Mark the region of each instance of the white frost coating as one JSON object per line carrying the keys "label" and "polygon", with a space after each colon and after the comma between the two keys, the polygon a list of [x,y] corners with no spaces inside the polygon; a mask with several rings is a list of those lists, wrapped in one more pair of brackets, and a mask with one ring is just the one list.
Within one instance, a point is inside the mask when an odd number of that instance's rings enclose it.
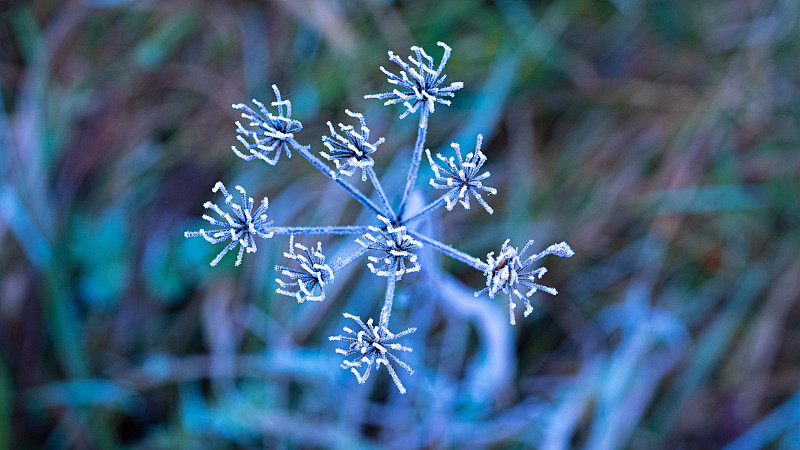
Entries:
{"label": "white frost coating", "polygon": [[[302,129],[301,122],[291,119],[291,101],[281,99],[280,93],[276,85],[271,85],[277,100],[270,105],[278,108],[278,115],[274,115],[260,102],[255,99],[251,100],[258,108],[260,113],[242,103],[232,105],[233,109],[242,110],[241,117],[249,121],[250,129],[244,127],[240,122],[236,121],[237,140],[244,146],[248,153],[243,153],[235,146],[231,147],[232,151],[241,158],[247,161],[251,161],[257,158],[263,160],[271,165],[276,165],[282,152],[286,151],[287,157],[291,158],[291,146],[289,142],[294,137],[294,133]],[[253,142],[249,142],[244,138],[250,138]]]}
{"label": "white frost coating", "polygon": [[369,143],[370,131],[362,114],[353,112],[349,110],[344,110],[348,115],[359,120],[360,124],[360,132],[356,131],[354,126],[350,125],[338,124],[342,134],[337,133],[331,122],[327,123],[331,135],[322,137],[323,144],[328,148],[329,152],[319,152],[323,157],[334,162],[340,174],[351,176],[358,169],[362,169],[362,182],[367,180],[367,168],[373,166],[374,162],[371,156],[385,140],[382,136],[374,143]]}
{"label": "white frost coating", "polygon": [[478,134],[475,151],[467,154],[466,158],[462,157],[459,144],[451,142],[451,146],[456,152],[457,160],[453,157],[446,158],[440,154],[435,155],[441,162],[434,161],[429,150],[426,149],[426,154],[435,177],[430,179],[430,185],[437,189],[445,189],[449,190],[445,196],[446,207],[450,212],[458,201],[466,210],[470,209],[469,193],[471,193],[480,204],[489,214],[493,214],[493,210],[486,202],[479,191],[483,191],[492,195],[496,195],[497,189],[482,184],[491,174],[487,171],[479,174],[480,170],[487,158],[481,151],[483,136]]}
{"label": "white frost coating", "polygon": [[298,263],[301,268],[297,269],[283,266],[276,266],[275,269],[289,280],[275,279],[279,286],[274,292],[296,298],[299,304],[308,301],[321,301],[325,300],[324,286],[334,281],[334,273],[330,266],[326,264],[321,242],[317,242],[316,249],[310,249],[302,244],[294,242],[294,236],[292,235],[289,242],[289,252],[283,252],[285,257]]}

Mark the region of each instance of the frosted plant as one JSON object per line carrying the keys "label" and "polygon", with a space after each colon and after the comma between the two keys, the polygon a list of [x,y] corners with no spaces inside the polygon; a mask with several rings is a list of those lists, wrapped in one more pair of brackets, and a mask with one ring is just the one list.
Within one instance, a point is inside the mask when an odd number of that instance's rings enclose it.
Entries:
{"label": "frosted plant", "polygon": [[[277,164],[282,151],[286,151],[287,157],[291,157],[291,144],[288,140],[293,138],[294,134],[302,129],[302,125],[299,121],[291,119],[291,103],[287,100],[281,100],[281,95],[276,85],[271,85],[277,100],[270,105],[277,107],[278,116],[271,114],[262,103],[255,99],[251,100],[259,107],[260,114],[243,103],[233,105],[234,109],[242,110],[242,118],[249,120],[249,125],[254,129],[248,130],[239,121],[235,122],[237,126],[238,139],[250,153],[246,154],[241,152],[233,145],[232,149],[238,156],[247,161],[257,158],[261,159],[272,165]],[[244,137],[250,137],[254,142],[250,143]]]}
{"label": "frosted plant", "polygon": [[452,210],[458,200],[466,209],[470,209],[469,194],[470,192],[489,214],[493,214],[493,210],[482,197],[479,189],[493,195],[497,193],[496,189],[483,185],[482,181],[490,177],[490,172],[487,171],[479,175],[480,170],[487,158],[480,150],[482,142],[482,135],[478,134],[475,151],[467,154],[465,160],[462,156],[459,144],[453,142],[451,146],[455,149],[458,163],[456,164],[454,157],[446,158],[440,154],[436,155],[442,164],[435,162],[431,156],[430,151],[426,149],[426,154],[435,176],[430,181],[430,185],[437,189],[448,189],[446,193],[440,199],[446,202],[446,207],[448,211]]}
{"label": "frosted plant", "polygon": [[[497,258],[494,257],[494,252],[490,252],[487,256],[487,263],[484,272],[486,279],[486,288],[475,293],[476,297],[486,291],[493,299],[500,291],[508,294],[510,324],[515,325],[514,310],[516,306],[512,298],[516,296],[524,301],[526,308],[523,315],[527,317],[533,310],[529,298],[532,294],[540,290],[557,296],[557,289],[539,284],[535,281],[539,279],[548,271],[545,267],[531,268],[532,263],[549,254],[562,257],[572,257],[575,253],[566,242],[551,245],[545,250],[523,260],[522,256],[533,243],[533,240],[528,241],[521,252],[507,244],[511,241],[507,239],[503,244]],[[519,290],[521,288],[528,289],[524,294]]]}
{"label": "frosted plant", "polygon": [[[366,266],[373,274],[386,279],[386,287],[377,327],[370,318],[366,323],[346,312],[343,317],[357,321],[360,331],[344,328],[346,335],[332,336],[329,340],[350,342],[349,348],[335,350],[346,357],[341,367],[350,370],[361,384],[367,379],[374,365],[385,365],[400,393],[407,392],[393,366],[398,365],[413,375],[412,369],[391,352],[413,350],[394,341],[415,331],[413,327],[397,334],[390,333],[389,326],[397,283],[408,273],[422,271],[416,253],[423,245],[470,266],[486,276],[486,288],[475,294],[488,293],[492,298],[500,292],[508,293],[510,323],[515,325],[513,296],[524,299],[527,317],[533,309],[528,298],[539,289],[555,296],[557,290],[537,283],[547,270],[542,267],[533,268],[532,264],[548,254],[569,258],[575,252],[564,242],[549,246],[545,251],[526,258],[522,256],[533,241],[528,242],[521,252],[504,242],[497,258],[492,251],[485,262],[415,230],[415,223],[443,206],[450,211],[458,201],[468,210],[470,194],[489,214],[494,212],[480,193],[496,194],[496,190],[483,184],[491,175],[488,171],[480,173],[486,157],[481,150],[483,137],[478,134],[475,150],[463,156],[457,143],[451,144],[456,157],[437,154],[438,163],[425,148],[429,117],[437,103],[447,105],[463,84],[458,81],[444,86],[446,76],[442,72],[450,54],[450,47],[439,41],[444,53],[439,65],[420,47],[412,47],[413,56],[406,62],[389,51],[389,59],[402,67],[399,76],[380,68],[397,88],[391,92],[364,96],[385,100],[385,105],[402,103],[405,109],[400,118],[419,112],[419,120],[404,189],[397,205],[390,202],[374,169],[373,155],[385,138],[370,142],[370,132],[363,115],[346,110],[347,115],[358,120],[358,127],[338,123],[338,132],[329,121],[330,136],[321,137],[326,150],[318,153],[336,166],[336,170],[296,140],[295,133],[302,129],[302,123],[291,118],[291,101],[281,99],[278,88],[273,86],[276,98],[277,115],[273,115],[258,100],[259,113],[241,103],[233,105],[249,122],[250,130],[237,122],[237,138],[249,153],[231,147],[235,154],[247,161],[260,159],[271,165],[277,164],[282,151],[289,157],[296,152],[349,194],[373,215],[371,222],[361,225],[329,226],[277,226],[266,220],[267,198],[255,212],[252,198],[247,198],[241,187],[242,203],[236,205],[220,181],[213,190],[221,190],[234,215],[225,212],[209,201],[205,208],[214,210],[223,220],[202,216],[217,229],[185,232],[186,237],[201,236],[211,243],[232,242],[210,263],[215,266],[230,249],[241,245],[236,265],[240,265],[243,252],[256,252],[255,238],[269,238],[275,235],[289,235],[289,251],[284,253],[292,266],[275,266],[283,278],[276,279],[278,293],[296,298],[298,302],[325,300],[325,286],[334,282],[334,274],[368,254]],[[328,265],[320,241],[312,249],[294,241],[294,237],[304,235],[327,236],[356,236],[357,251]],[[416,211],[406,212],[409,196],[416,183],[423,152],[427,155],[435,176],[429,181],[433,188],[447,190],[437,199]],[[359,168],[362,182],[369,181],[374,189],[375,201],[347,180]]]}
{"label": "frosted plant", "polygon": [[[340,341],[351,342],[348,349],[337,348],[336,352],[348,358],[356,354],[356,359],[349,360],[345,359],[341,365],[342,369],[350,369],[359,383],[363,383],[369,378],[373,364],[385,365],[399,391],[403,394],[407,392],[390,362],[395,363],[406,370],[409,374],[413,374],[413,370],[405,363],[388,350],[412,352],[413,349],[392,341],[416,331],[416,328],[409,328],[397,334],[393,334],[384,326],[374,326],[371,318],[367,320],[366,324],[357,316],[344,313],[345,318],[353,319],[362,330],[355,331],[346,326],[342,329],[348,334],[328,337],[330,341]],[[357,371],[362,365],[366,366],[361,374]]]}
{"label": "frosted plant", "polygon": [[254,201],[252,197],[247,197],[246,192],[242,187],[237,185],[236,189],[241,193],[241,205],[235,203],[232,196],[222,182],[217,182],[211,192],[221,191],[224,196],[224,201],[234,213],[233,217],[211,201],[203,205],[205,209],[210,209],[220,216],[223,220],[217,219],[206,214],[201,217],[217,228],[209,231],[202,229],[196,231],[188,231],[184,233],[184,237],[191,237],[200,236],[213,244],[221,243],[230,239],[231,241],[212,261],[210,265],[215,267],[228,251],[239,245],[240,247],[235,265],[240,266],[244,251],[255,253],[257,249],[254,237],[271,238],[274,234],[267,230],[272,221],[267,221],[268,198],[264,197],[258,209],[253,211]]}
{"label": "frosted plant", "polygon": [[[312,301],[323,301],[325,297],[324,286],[333,282],[334,278],[333,272],[329,265],[325,263],[325,257],[322,253],[322,243],[318,242],[315,250],[310,249],[302,244],[294,242],[294,236],[290,236],[289,252],[283,252],[286,258],[296,261],[300,265],[300,270],[282,266],[275,266],[277,270],[291,281],[284,281],[279,278],[274,279],[280,287],[276,289],[277,293],[296,298],[299,304],[307,300]],[[288,289],[297,289],[292,292]],[[295,249],[300,251],[295,253]]]}

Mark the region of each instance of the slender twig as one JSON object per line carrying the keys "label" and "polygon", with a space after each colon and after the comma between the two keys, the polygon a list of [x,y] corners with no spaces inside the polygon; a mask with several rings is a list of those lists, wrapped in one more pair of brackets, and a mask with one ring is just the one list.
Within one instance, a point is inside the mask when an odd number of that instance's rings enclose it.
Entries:
{"label": "slender twig", "polygon": [[403,218],[402,224],[406,224],[410,223],[413,221],[421,218],[437,209],[446,203],[447,198],[450,194],[450,191],[441,196],[436,200],[428,205],[424,208],[416,212],[407,218]]}
{"label": "slender twig", "polygon": [[342,269],[356,260],[365,254],[369,249],[364,247],[360,247],[357,251],[345,259],[337,258],[332,266],[332,271],[336,272]]}
{"label": "slender twig", "polygon": [[405,188],[401,202],[398,208],[397,214],[402,217],[407,200],[411,191],[415,185],[424,148],[427,132],[429,111],[427,102],[423,102],[420,107],[420,117],[417,136],[411,163],[408,174]]}
{"label": "slender twig", "polygon": [[409,230],[408,234],[427,245],[448,256],[469,265],[482,272],[486,270],[488,266],[485,262],[479,259],[452,247],[437,240],[428,237],[422,234]]}
{"label": "slender twig", "polygon": [[396,275],[393,271],[387,278],[387,286],[385,296],[385,301],[380,314],[379,325],[380,329],[386,330],[388,328],[389,320],[391,314],[396,283]]}
{"label": "slender twig", "polygon": [[379,215],[384,214],[372,201],[357,188],[337,175],[335,171],[331,169],[323,162],[309,151],[309,146],[304,146],[300,144],[293,138],[289,141],[293,148],[323,173],[327,177],[338,184],[343,188],[356,200]]}
{"label": "slender twig", "polygon": [[390,220],[394,222],[397,218],[380,183],[374,170],[370,165],[366,170],[368,175],[373,185],[384,208],[385,213]]}
{"label": "slender twig", "polygon": [[318,227],[299,226],[295,227],[268,227],[263,231],[271,232],[277,235],[359,235],[369,231],[368,226],[324,226]]}

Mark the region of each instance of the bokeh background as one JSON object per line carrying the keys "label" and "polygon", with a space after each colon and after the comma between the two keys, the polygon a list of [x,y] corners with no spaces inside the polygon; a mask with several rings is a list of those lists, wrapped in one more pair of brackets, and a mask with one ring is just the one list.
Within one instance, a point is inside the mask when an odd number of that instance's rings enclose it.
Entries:
{"label": "bokeh background", "polygon": [[[796,0],[635,0],[249,1],[2,0],[0,13],[0,448],[416,448],[720,448],[800,447],[800,119],[800,3]],[[389,89],[377,66],[386,65],[389,48],[405,57],[414,43],[440,58],[439,39],[453,46],[448,79],[466,83],[449,107],[436,107],[427,141],[431,150],[446,149],[452,140],[469,148],[482,132],[493,187],[493,217],[478,209],[436,213],[427,230],[477,257],[534,238],[538,249],[566,239],[577,252],[572,259],[548,258],[546,284],[558,287],[559,296],[534,295],[535,314],[509,326],[505,298],[472,297],[485,279],[466,265],[424,253],[425,275],[404,277],[395,302],[394,327],[417,326],[409,341],[414,375],[400,374],[409,392],[400,396],[383,369],[362,386],[344,369],[327,338],[345,326],[342,311],[375,317],[382,301],[382,283],[361,267],[339,274],[326,302],[299,304],[274,292],[274,269],[289,241],[283,236],[265,242],[236,269],[231,254],[215,269],[207,264],[219,250],[199,239],[183,239],[183,231],[201,227],[202,205],[217,179],[270,198],[270,215],[279,225],[364,224],[357,205],[298,156],[276,165],[242,161],[231,152],[236,115],[229,105],[253,98],[272,101],[271,83],[278,84],[304,126],[297,139],[319,151],[327,120],[345,121],[344,108],[364,112],[375,136],[386,136],[375,165],[393,196],[402,185],[416,124],[364,95]],[[324,239],[325,247],[343,255],[356,247],[350,239]],[[416,201],[433,198],[424,166]]]}

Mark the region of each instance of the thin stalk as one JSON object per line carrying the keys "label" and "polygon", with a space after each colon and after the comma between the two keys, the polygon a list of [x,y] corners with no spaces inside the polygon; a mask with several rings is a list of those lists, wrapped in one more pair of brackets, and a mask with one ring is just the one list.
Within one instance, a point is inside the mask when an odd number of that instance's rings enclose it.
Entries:
{"label": "thin stalk", "polygon": [[323,173],[327,177],[338,184],[343,188],[355,199],[363,205],[378,214],[382,214],[382,211],[367,197],[357,188],[337,175],[335,171],[330,168],[318,158],[309,151],[309,146],[304,146],[300,144],[293,138],[288,141],[293,148]]}
{"label": "thin stalk", "polygon": [[417,177],[427,134],[429,112],[427,102],[423,102],[420,108],[420,117],[417,138],[415,144],[411,165],[408,174],[405,189],[397,212],[398,216],[402,217],[408,197],[416,182]]}
{"label": "thin stalk", "polygon": [[367,173],[373,185],[384,208],[387,219],[388,217],[393,223],[397,218],[393,210],[390,205],[387,197],[381,185],[373,168],[371,166],[367,168]]}
{"label": "thin stalk", "polygon": [[452,247],[437,240],[428,237],[419,233],[409,230],[408,234],[412,236],[416,239],[444,254],[452,258],[465,263],[480,271],[484,271],[489,267],[486,263],[479,259]]}
{"label": "thin stalk", "polygon": [[345,259],[339,258],[335,261],[332,267],[332,271],[336,272],[342,269],[356,260],[365,254],[369,249],[365,247],[359,247],[359,249],[353,254]]}
{"label": "thin stalk", "polygon": [[384,305],[381,310],[379,324],[379,329],[386,330],[388,329],[389,320],[392,310],[393,300],[395,292],[396,282],[396,272],[392,271],[387,278],[387,286]]}
{"label": "thin stalk", "polygon": [[421,210],[417,211],[412,215],[407,218],[403,218],[403,224],[407,224],[413,221],[423,217],[428,214],[434,211],[446,203],[446,200],[450,193],[450,191],[447,192]]}
{"label": "thin stalk", "polygon": [[367,226],[333,226],[311,227],[304,226],[292,227],[270,227],[264,227],[264,232],[271,232],[278,235],[359,235],[368,232],[369,230]]}

